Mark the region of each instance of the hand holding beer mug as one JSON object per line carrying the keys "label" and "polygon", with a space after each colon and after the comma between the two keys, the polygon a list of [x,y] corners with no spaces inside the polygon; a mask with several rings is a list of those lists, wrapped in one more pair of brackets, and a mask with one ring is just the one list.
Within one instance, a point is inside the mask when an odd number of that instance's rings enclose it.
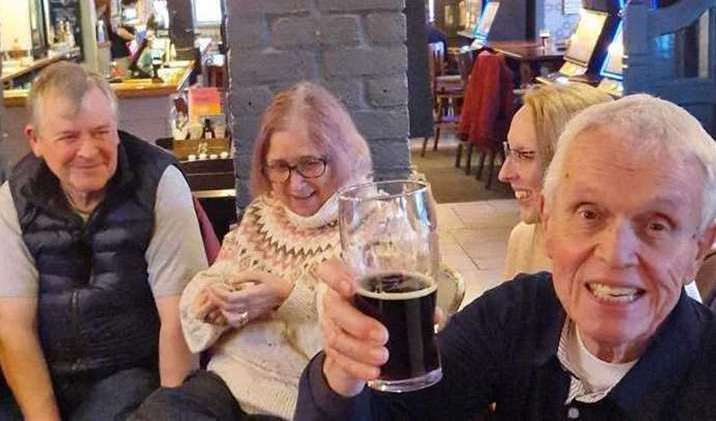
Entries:
{"label": "hand holding beer mug", "polygon": [[369,381],[368,385],[375,389],[388,392],[403,392],[423,389],[441,380],[442,374],[434,329],[434,317],[437,293],[436,283],[439,260],[436,216],[428,184],[412,181],[389,181],[348,187],[339,192],[339,219],[343,258],[356,277],[354,305],[365,314],[379,321],[387,328],[389,336],[386,346],[389,354],[387,362],[381,367],[378,379]]}

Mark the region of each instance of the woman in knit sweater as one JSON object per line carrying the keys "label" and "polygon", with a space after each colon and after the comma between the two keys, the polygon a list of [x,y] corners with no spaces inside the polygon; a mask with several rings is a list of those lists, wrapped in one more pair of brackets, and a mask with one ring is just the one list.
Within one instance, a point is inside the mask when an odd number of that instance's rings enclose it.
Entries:
{"label": "woman in knit sweater", "polygon": [[209,352],[211,356],[206,371],[197,371],[178,389],[158,391],[144,403],[137,415],[146,419],[266,419],[270,417],[289,419],[293,414],[297,397],[299,376],[311,357],[321,348],[316,301],[318,282],[312,273],[315,266],[328,258],[340,256],[340,246],[337,222],[336,190],[350,182],[366,180],[372,168],[368,146],[356,129],[344,107],[325,89],[309,82],[302,82],[275,96],[263,116],[253,155],[251,185],[255,200],[246,208],[241,224],[227,235],[217,260],[209,269],[196,275],[183,293],[180,305],[182,327],[192,352]]}

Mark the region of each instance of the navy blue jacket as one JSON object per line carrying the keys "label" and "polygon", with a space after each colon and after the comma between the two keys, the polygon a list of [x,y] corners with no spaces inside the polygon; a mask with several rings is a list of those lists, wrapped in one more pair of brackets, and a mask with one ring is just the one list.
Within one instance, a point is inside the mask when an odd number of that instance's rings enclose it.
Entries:
{"label": "navy blue jacket", "polygon": [[[561,331],[566,315],[555,294],[550,273],[532,275],[524,275],[487,292],[456,315],[438,336],[444,376],[438,384],[422,391],[400,394],[379,393],[367,388],[354,399],[344,399],[329,389],[322,373],[323,353],[314,358],[301,377],[296,420],[473,420],[481,417],[505,420],[568,420],[568,412],[584,420],[716,420],[716,324],[713,313],[707,308],[682,294],[675,308],[665,321],[644,355],[603,400],[593,404],[576,403],[565,406],[570,380],[569,374],[562,369],[556,354]],[[486,414],[486,409],[491,402],[497,403],[495,413]]]}
{"label": "navy blue jacket", "polygon": [[167,166],[176,162],[166,152],[130,135],[120,132],[117,171],[106,187],[106,197],[92,213],[86,223],[69,206],[56,178],[42,161],[29,154],[14,169],[9,181],[21,228],[23,239],[35,261],[39,276],[38,309],[38,330],[44,355],[53,376],[76,375],[106,375],[118,370],[137,366],[152,367],[157,366],[159,321],[157,310],[149,284],[145,254],[154,230],[154,206],[158,184]]}

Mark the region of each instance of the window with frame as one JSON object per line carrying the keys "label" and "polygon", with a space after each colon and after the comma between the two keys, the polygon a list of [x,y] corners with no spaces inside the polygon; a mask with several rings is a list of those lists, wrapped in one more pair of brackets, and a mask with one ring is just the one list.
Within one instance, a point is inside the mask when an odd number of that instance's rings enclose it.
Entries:
{"label": "window with frame", "polygon": [[222,13],[221,0],[193,0],[195,24],[199,26],[212,25],[220,24],[222,20]]}

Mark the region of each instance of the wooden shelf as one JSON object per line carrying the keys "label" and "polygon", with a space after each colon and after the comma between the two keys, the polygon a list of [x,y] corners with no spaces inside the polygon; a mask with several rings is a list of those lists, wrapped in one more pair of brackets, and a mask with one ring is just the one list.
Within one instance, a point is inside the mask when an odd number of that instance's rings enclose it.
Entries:
{"label": "wooden shelf", "polygon": [[188,159],[188,156],[192,154],[197,155],[200,142],[206,142],[208,145],[207,155],[215,154],[219,155],[223,152],[230,152],[231,147],[230,144],[230,140],[225,138],[214,139],[203,139],[197,140],[193,139],[183,140],[173,140],[171,149],[176,158],[183,161]]}

